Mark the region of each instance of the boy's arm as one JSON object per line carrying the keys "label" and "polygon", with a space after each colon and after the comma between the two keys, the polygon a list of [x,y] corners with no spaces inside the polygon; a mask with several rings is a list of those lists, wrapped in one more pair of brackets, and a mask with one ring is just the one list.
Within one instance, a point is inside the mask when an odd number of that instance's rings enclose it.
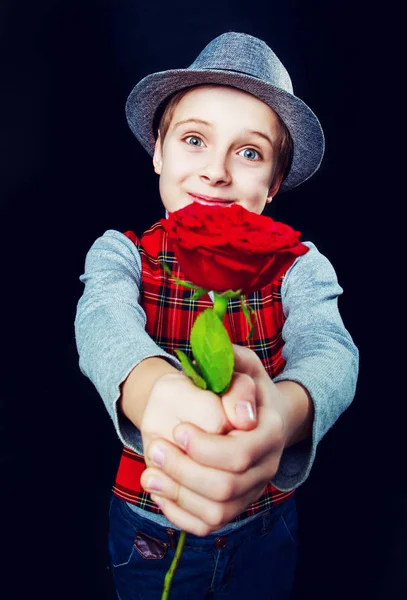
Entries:
{"label": "boy's arm", "polygon": [[140,362],[134,367],[121,386],[121,394],[118,403],[119,410],[140,430],[143,416],[150,394],[155,383],[163,376],[170,373],[178,373],[179,371],[169,363],[159,357],[150,357]]}
{"label": "boy's arm", "polygon": [[[121,233],[113,230],[108,230],[94,242],[86,256],[85,271],[80,278],[85,285],[84,291],[78,303],[75,321],[75,333],[81,371],[93,382],[104,403],[122,443],[140,453],[142,452],[141,436],[139,431],[121,411],[119,404],[123,390],[124,413],[133,410],[137,411],[147,399],[149,379],[144,377],[144,370],[149,370],[149,359],[154,360],[154,369],[157,378],[169,371],[176,372],[180,363],[172,356],[159,347],[145,332],[145,314],[139,303],[141,274],[141,260],[137,249],[133,242]],[[146,394],[141,393],[135,398],[144,385]],[[139,421],[139,416],[135,415],[135,422]]]}
{"label": "boy's arm", "polygon": [[286,448],[282,456],[278,471],[272,483],[281,490],[289,490],[299,486],[309,475],[315,456],[317,447],[322,438],[352,401],[355,395],[358,372],[358,350],[344,325],[338,309],[338,297],[344,292],[338,283],[336,274],[328,259],[320,253],[312,243],[306,243],[310,248],[309,252],[297,259],[288,272],[282,286],[282,299],[286,320],[283,329],[284,348],[283,353],[286,363],[284,370],[274,381],[278,386],[286,381],[296,383],[306,390],[313,404],[313,415],[312,426],[309,437],[301,442]]}

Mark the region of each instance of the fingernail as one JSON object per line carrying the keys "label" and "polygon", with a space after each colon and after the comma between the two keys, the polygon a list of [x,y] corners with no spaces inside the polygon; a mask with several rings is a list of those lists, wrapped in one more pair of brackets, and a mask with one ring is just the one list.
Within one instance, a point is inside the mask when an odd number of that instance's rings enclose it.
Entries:
{"label": "fingernail", "polygon": [[157,478],[149,478],[147,482],[147,486],[146,486],[148,490],[159,492],[162,492],[162,488],[163,489],[161,480]]}
{"label": "fingernail", "polygon": [[235,407],[235,411],[237,416],[240,418],[244,419],[248,419],[251,421],[256,421],[255,416],[252,404],[248,402],[243,402],[241,403],[237,403]]}
{"label": "fingernail", "polygon": [[181,447],[185,449],[187,445],[188,439],[188,433],[184,430],[177,430],[174,436],[176,441]]}
{"label": "fingernail", "polygon": [[155,446],[154,445],[150,451],[149,457],[156,466],[161,467],[163,466],[164,462],[164,451],[159,448]]}

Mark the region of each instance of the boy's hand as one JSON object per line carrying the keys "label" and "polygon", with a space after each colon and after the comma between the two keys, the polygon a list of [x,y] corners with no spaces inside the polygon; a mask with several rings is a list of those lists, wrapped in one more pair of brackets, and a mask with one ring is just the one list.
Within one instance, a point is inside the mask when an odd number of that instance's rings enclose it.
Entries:
{"label": "boy's hand", "polygon": [[251,429],[256,426],[255,413],[255,390],[253,382],[249,377],[238,386],[241,393],[241,400],[236,406],[231,402],[226,402],[224,407],[220,398],[212,392],[199,389],[187,376],[180,372],[163,374],[154,384],[144,411],[140,426],[146,463],[150,467],[152,463],[151,452],[148,451],[153,440],[159,438],[165,440],[169,443],[174,443],[174,428],[181,423],[188,423],[197,427],[204,432],[214,434],[224,434],[235,428],[246,430]]}
{"label": "boy's hand", "polygon": [[[257,407],[257,425],[253,430],[243,431],[237,429],[207,433],[201,430],[199,424],[180,423],[173,432],[179,448],[163,439],[156,440],[145,449],[151,458],[157,449],[161,450],[162,462],[156,463],[160,468],[150,467],[143,473],[142,485],[153,494],[168,519],[181,529],[200,536],[206,535],[228,523],[251,503],[257,500],[267,484],[277,472],[282,453],[285,447],[307,436],[312,420],[312,405],[308,394],[298,385],[292,382],[281,382],[294,386],[295,397],[293,401],[285,392],[293,392],[283,385],[284,395],[270,379],[257,356],[250,349],[234,346],[236,371],[230,390],[222,399],[227,414],[234,414],[233,407],[245,398],[241,391],[255,388]],[[152,489],[151,482],[158,483],[162,491]]]}

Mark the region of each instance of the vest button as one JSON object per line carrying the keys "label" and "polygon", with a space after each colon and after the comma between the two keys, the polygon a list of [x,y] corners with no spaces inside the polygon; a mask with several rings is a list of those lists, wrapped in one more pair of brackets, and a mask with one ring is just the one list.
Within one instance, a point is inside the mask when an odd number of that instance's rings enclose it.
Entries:
{"label": "vest button", "polygon": [[220,537],[216,539],[214,544],[217,549],[223,549],[226,547],[227,543],[227,538],[225,537]]}

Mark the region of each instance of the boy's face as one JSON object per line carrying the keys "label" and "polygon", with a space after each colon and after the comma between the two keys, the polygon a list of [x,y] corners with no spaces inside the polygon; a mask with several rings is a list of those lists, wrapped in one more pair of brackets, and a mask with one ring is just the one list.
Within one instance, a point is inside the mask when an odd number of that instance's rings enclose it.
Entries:
{"label": "boy's face", "polygon": [[230,87],[209,85],[194,88],[183,96],[176,107],[163,143],[157,139],[153,161],[155,172],[160,175],[159,185],[161,198],[165,208],[171,213],[193,202],[215,205],[236,203],[253,212],[260,214],[278,190],[283,174],[275,177],[280,129],[277,117],[273,110],[264,103],[248,93]]}

